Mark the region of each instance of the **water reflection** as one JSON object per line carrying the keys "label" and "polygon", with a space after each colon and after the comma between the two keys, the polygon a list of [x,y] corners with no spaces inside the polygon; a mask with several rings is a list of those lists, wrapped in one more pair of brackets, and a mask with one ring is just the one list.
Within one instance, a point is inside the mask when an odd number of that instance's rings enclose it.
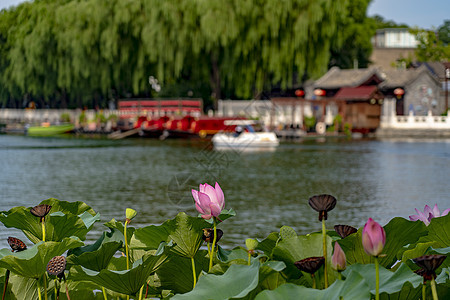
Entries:
{"label": "water reflection", "polygon": [[[369,216],[384,225],[394,216],[408,217],[416,207],[437,203],[441,210],[450,207],[448,172],[450,165],[450,144],[446,141],[424,142],[384,141],[337,141],[321,143],[281,144],[275,152],[242,153],[214,151],[209,143],[194,141],[180,141],[126,140],[118,141],[98,140],[37,138],[0,136],[0,202],[2,210],[7,210],[14,206],[34,206],[42,200],[52,197],[68,201],[84,201],[102,214],[102,224],[112,219],[124,220],[126,207],[132,207],[139,212],[133,223],[137,227],[149,224],[158,224],[182,211],[196,215],[190,192],[192,188],[197,189],[199,183],[219,181],[225,195],[227,208],[235,208],[237,217],[228,220],[221,225],[224,231],[223,244],[243,244],[247,237],[263,238],[283,225],[290,225],[300,233],[320,230],[320,223],[307,202],[311,195],[327,193],[334,195],[338,200],[336,208],[329,214],[329,227],[335,224],[347,224],[357,227],[362,226]],[[10,235],[21,237],[15,232],[0,225],[0,247],[7,247],[6,238]],[[92,238],[106,227],[97,223]]]}

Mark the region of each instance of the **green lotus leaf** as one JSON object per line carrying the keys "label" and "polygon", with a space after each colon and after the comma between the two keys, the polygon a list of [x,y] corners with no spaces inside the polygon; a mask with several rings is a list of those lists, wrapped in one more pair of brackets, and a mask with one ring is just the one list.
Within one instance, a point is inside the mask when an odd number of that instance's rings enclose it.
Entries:
{"label": "green lotus leaf", "polygon": [[[388,270],[381,266],[379,271],[380,285],[380,293],[386,293],[390,295],[401,292],[404,287],[405,283],[409,282],[410,286],[406,286],[406,290],[403,291],[404,294],[414,294],[420,292],[420,287],[423,281],[422,277],[412,272],[412,271],[406,264],[401,264],[399,268],[394,272]],[[348,267],[342,274],[345,276],[349,276],[353,272],[360,274],[364,279],[369,287],[372,294],[375,295],[375,264],[369,264],[363,265],[359,264],[355,264]]]}
{"label": "green lotus leaf", "polygon": [[120,271],[104,269],[99,272],[88,269],[81,266],[72,266],[69,279],[77,281],[90,281],[116,292],[128,295],[135,295],[146,282],[150,274],[156,271],[167,259],[166,253],[158,256],[146,255],[140,260],[135,262],[130,270],[124,270]]}
{"label": "green lotus leaf", "polygon": [[110,261],[113,256],[122,246],[122,241],[118,235],[114,234],[115,230],[109,233],[105,232],[102,235],[94,244],[72,249],[68,251],[67,264],[68,266],[75,265],[80,265],[84,267],[95,271],[99,271],[103,269],[107,268]]}
{"label": "green lotus leaf", "polygon": [[[95,222],[100,220],[100,214],[96,214],[89,206],[81,202],[76,202],[72,203],[53,199],[48,199],[40,203],[53,205],[50,212],[45,218],[46,241],[60,241],[64,238],[74,236],[84,240],[87,233],[92,227]],[[42,227],[39,218],[32,215],[30,212],[31,207],[28,208],[21,206],[15,207],[6,212],[0,213],[0,220],[5,226],[9,228],[13,227],[22,230],[27,237],[35,244],[42,240]]]}
{"label": "green lotus leaf", "polygon": [[405,245],[412,244],[416,243],[420,237],[427,235],[427,228],[423,222],[415,222],[404,219],[405,218],[396,217],[391,220],[384,228],[386,235],[386,243],[382,253],[386,256],[381,257],[379,261],[381,265],[387,268],[391,268],[397,260],[397,253],[404,248]]}
{"label": "green lotus leaf", "polygon": [[[115,234],[121,234],[121,238],[123,242],[125,241],[124,238],[124,224],[115,220],[116,219],[112,219],[112,220],[104,224],[104,225],[112,230],[116,230],[118,232]],[[133,235],[136,229],[133,227],[127,225],[127,235],[128,245],[130,245],[130,242]]]}
{"label": "green lotus leaf", "polygon": [[364,300],[370,299],[370,295],[369,288],[360,274],[352,273],[345,281],[337,280],[325,290],[321,290],[309,288],[302,286],[289,283],[280,286],[273,290],[267,290],[263,291],[256,296],[255,300],[276,300],[281,299],[285,300],[310,299],[321,300],[319,299],[328,300],[337,300],[341,299]]}
{"label": "green lotus leaf", "polygon": [[96,215],[95,211],[88,205],[86,203],[79,201],[74,202],[62,201],[54,198],[51,198],[44,200],[39,204],[45,204],[53,206],[51,212],[60,211],[66,214],[80,215],[87,211],[92,216]]}
{"label": "green lotus leaf", "polygon": [[[68,280],[67,283],[68,285],[69,295],[71,299],[79,299],[100,300],[104,300],[103,293],[100,292],[94,293],[94,290],[102,290],[102,287],[94,283],[87,281],[74,281]],[[61,285],[59,297],[60,300],[67,300],[66,292],[66,286],[63,282]],[[48,293],[49,299],[53,299],[54,293],[54,284],[52,281],[52,289],[50,289]],[[113,295],[108,294],[110,299]]]}
{"label": "green lotus leaf", "polygon": [[227,271],[222,275],[207,274],[200,277],[196,286],[193,290],[187,293],[175,295],[172,299],[176,300],[189,299],[208,299],[212,300],[216,299],[220,300],[232,298],[240,298],[244,297],[254,289],[257,287],[259,279],[259,271],[260,265],[259,261],[254,261],[250,266],[244,265],[231,265]]}
{"label": "green lotus leaf", "polygon": [[[20,300],[24,299],[31,300],[38,300],[37,285],[37,280],[33,278],[28,278],[11,274],[9,278],[8,287],[7,291],[5,295],[5,299],[12,300]],[[3,291],[4,285],[4,277],[0,277],[0,283],[1,291]]]}
{"label": "green lotus leaf", "polygon": [[272,232],[263,240],[259,242],[256,248],[256,250],[260,250],[264,252],[268,257],[272,257],[272,253],[273,249],[277,244],[280,239],[279,233],[275,232]]}
{"label": "green lotus leaf", "polygon": [[182,212],[181,211],[174,219],[166,221],[162,225],[156,226],[153,225],[142,228],[136,230],[134,235],[131,240],[130,247],[134,249],[157,249],[160,245],[161,242],[173,242],[172,251],[183,257],[194,257],[196,253],[202,244],[203,228],[209,228],[211,225],[201,218],[189,216]]}
{"label": "green lotus leaf", "polygon": [[60,242],[41,242],[21,252],[12,253],[9,249],[0,249],[0,267],[5,268],[18,275],[29,278],[34,278],[36,279],[42,276],[46,271],[46,267],[51,258],[61,255],[66,251],[73,248],[82,246],[83,244],[81,241],[70,238],[65,238]]}
{"label": "green lotus leaf", "polygon": [[[274,247],[272,255],[274,260],[283,261],[286,265],[286,269],[284,272],[292,279],[296,279],[302,276],[302,272],[295,267],[294,262],[301,260],[308,257],[319,256],[323,256],[323,238],[321,233],[313,233],[303,236],[291,237],[287,239],[283,239],[278,242],[277,246]],[[327,256],[328,262],[331,262],[331,256],[333,247],[331,243],[332,241],[331,237],[327,236]],[[335,273],[331,268],[331,263],[327,263],[329,282],[333,282],[335,279]],[[323,267],[315,274],[319,283],[323,278]]]}
{"label": "green lotus leaf", "polygon": [[242,248],[240,247],[236,247],[235,249],[231,250],[226,250],[219,246],[218,250],[218,254],[217,256],[220,261],[226,263],[230,262],[234,260],[241,260],[245,262],[243,263],[247,263],[248,259],[248,252]]}
{"label": "green lotus leaf", "polygon": [[[158,269],[156,273],[160,281],[159,285],[165,289],[169,289],[176,293],[185,293],[191,291],[193,287],[193,278],[192,263],[190,258],[182,257],[174,253],[170,253],[167,262]],[[199,250],[194,257],[194,260],[197,278],[199,277],[202,271],[208,271],[209,261],[206,250]]]}

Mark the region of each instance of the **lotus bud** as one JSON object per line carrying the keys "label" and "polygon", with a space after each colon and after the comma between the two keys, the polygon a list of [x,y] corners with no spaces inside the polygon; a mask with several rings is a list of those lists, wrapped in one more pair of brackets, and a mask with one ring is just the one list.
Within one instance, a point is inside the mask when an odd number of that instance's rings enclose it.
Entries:
{"label": "lotus bud", "polygon": [[8,237],[7,242],[8,240],[8,243],[12,249],[12,252],[17,251],[15,252],[19,252],[27,249],[27,247],[24,242],[19,239],[12,237]]}
{"label": "lotus bud", "polygon": [[344,252],[338,243],[336,242],[335,244],[334,251],[333,255],[331,259],[333,269],[334,269],[337,271],[342,271],[346,269],[346,257]]}
{"label": "lotus bud", "polygon": [[137,215],[137,213],[134,209],[128,208],[126,210],[126,222],[129,224],[133,218]]}
{"label": "lotus bud", "polygon": [[253,254],[254,252],[254,251],[258,245],[258,241],[254,239],[248,238],[248,240],[247,238],[245,242],[248,252],[249,250],[249,253]]}
{"label": "lotus bud", "polygon": [[363,229],[362,236],[362,242],[365,252],[369,255],[374,256],[378,256],[382,251],[384,247],[386,241],[386,237],[385,232],[382,226],[371,218],[369,218]]}

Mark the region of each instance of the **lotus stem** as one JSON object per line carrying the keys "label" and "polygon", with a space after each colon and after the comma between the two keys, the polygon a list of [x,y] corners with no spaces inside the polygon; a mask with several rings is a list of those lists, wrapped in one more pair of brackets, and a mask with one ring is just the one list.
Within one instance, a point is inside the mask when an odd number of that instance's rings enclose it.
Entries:
{"label": "lotus stem", "polygon": [[342,276],[341,272],[338,272],[338,279],[341,280],[342,280]]}
{"label": "lotus stem", "polygon": [[64,276],[65,287],[66,289],[66,295],[68,300],[70,300],[69,291],[67,282]]}
{"label": "lotus stem", "polygon": [[214,216],[213,218],[214,234],[212,246],[210,254],[210,258],[209,271],[207,272],[210,272],[212,268],[213,263],[213,259],[215,248],[215,246],[217,238],[217,232],[216,219]]}
{"label": "lotus stem", "polygon": [[324,279],[325,289],[328,288],[328,281],[327,262],[327,254],[326,235],[326,231],[325,222],[325,218],[323,218],[322,221],[322,226],[323,244],[323,255],[325,260],[324,261]]}
{"label": "lotus stem", "polygon": [[128,222],[126,221],[125,220],[124,229],[125,246],[125,250],[126,262],[127,270],[129,270],[129,258],[128,251],[127,234],[127,226]]}
{"label": "lotus stem", "polygon": [[102,291],[104,299],[107,300],[107,295],[104,287],[102,287]]}
{"label": "lotus stem", "polygon": [[312,288],[315,289],[316,289],[316,279],[314,274],[311,274],[312,279],[313,281]]}
{"label": "lotus stem", "polygon": [[48,299],[47,290],[47,284],[46,275],[45,272],[43,276],[44,286],[44,299],[46,300]]}
{"label": "lotus stem", "polygon": [[379,292],[379,266],[378,257],[375,257],[375,262],[376,278],[376,292],[375,299],[378,300],[380,299]]}
{"label": "lotus stem", "polygon": [[424,282],[422,286],[422,300],[426,300],[426,283]]}
{"label": "lotus stem", "polygon": [[55,299],[59,300],[59,288],[57,279],[54,280],[55,288],[54,287],[55,294]]}
{"label": "lotus stem", "polygon": [[2,300],[5,300],[5,297],[8,283],[10,274],[10,270],[7,270],[5,274],[5,280],[4,287],[3,291]]}
{"label": "lotus stem", "polygon": [[195,288],[196,284],[196,272],[194,259],[195,258],[191,257],[192,266],[193,276],[193,288]]}
{"label": "lotus stem", "polygon": [[208,255],[211,256],[210,249],[210,244],[208,241],[207,245]]}
{"label": "lotus stem", "polygon": [[437,290],[436,287],[436,283],[434,277],[432,277],[431,282],[431,288],[432,292],[433,300],[438,300]]}
{"label": "lotus stem", "polygon": [[251,254],[249,250],[248,252],[248,263],[249,267],[251,263]]}
{"label": "lotus stem", "polygon": [[42,225],[42,241],[46,242],[45,241],[46,234],[45,229],[45,218],[42,218],[41,227]]}
{"label": "lotus stem", "polygon": [[39,281],[39,279],[37,279],[37,284],[38,298],[40,300],[42,300],[41,291],[41,287]]}
{"label": "lotus stem", "polygon": [[139,300],[142,300],[143,291],[144,285],[144,283],[140,289],[139,296]]}

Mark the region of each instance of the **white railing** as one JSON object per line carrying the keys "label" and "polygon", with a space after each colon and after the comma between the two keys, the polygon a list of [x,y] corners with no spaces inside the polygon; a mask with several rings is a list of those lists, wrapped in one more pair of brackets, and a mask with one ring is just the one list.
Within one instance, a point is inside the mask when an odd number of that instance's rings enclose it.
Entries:
{"label": "white railing", "polygon": [[433,116],[430,111],[427,116],[415,116],[411,111],[410,114],[406,116],[398,116],[394,115],[382,116],[380,126],[382,128],[405,129],[450,129],[450,117],[449,113],[445,116]]}

